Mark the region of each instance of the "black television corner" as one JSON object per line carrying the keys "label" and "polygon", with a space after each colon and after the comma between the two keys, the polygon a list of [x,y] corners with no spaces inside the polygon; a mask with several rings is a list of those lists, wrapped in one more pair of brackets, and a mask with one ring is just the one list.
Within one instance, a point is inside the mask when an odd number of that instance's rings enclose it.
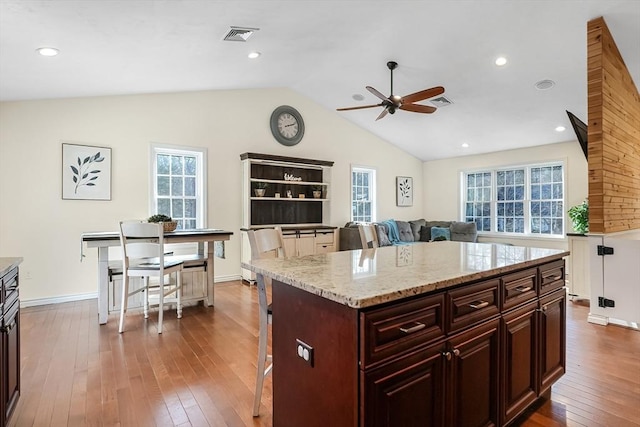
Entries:
{"label": "black television corner", "polygon": [[568,111],[565,112],[568,114],[569,119],[576,134],[578,141],[580,143],[583,153],[588,160],[588,153],[587,136],[588,134],[587,129],[587,125],[578,118],[575,115]]}

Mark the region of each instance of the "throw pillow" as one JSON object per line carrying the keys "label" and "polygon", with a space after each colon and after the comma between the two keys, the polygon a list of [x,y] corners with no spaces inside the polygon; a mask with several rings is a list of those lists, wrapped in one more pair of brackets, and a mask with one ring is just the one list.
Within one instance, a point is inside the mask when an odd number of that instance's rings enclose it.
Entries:
{"label": "throw pillow", "polygon": [[414,236],[410,226],[409,222],[396,220],[397,228],[398,226],[399,237],[401,241],[406,242],[413,242],[414,240]]}
{"label": "throw pillow", "polygon": [[431,240],[431,226],[422,226],[420,230],[420,241],[425,242],[430,242]]}
{"label": "throw pillow", "polygon": [[391,245],[391,242],[388,236],[385,225],[379,224],[375,224],[377,233],[378,241],[379,246],[387,246]]}
{"label": "throw pillow", "polygon": [[424,219],[421,219],[417,220],[409,221],[410,226],[414,237],[414,241],[420,241],[421,236],[420,235],[421,227],[426,225],[426,221]]}
{"label": "throw pillow", "polygon": [[477,242],[477,226],[475,222],[453,222],[450,227],[451,235],[451,240],[466,242]]}
{"label": "throw pillow", "polygon": [[431,236],[434,242],[435,241],[440,237],[444,237],[445,240],[451,240],[451,235],[450,230],[449,228],[437,227],[432,227],[431,230]]}

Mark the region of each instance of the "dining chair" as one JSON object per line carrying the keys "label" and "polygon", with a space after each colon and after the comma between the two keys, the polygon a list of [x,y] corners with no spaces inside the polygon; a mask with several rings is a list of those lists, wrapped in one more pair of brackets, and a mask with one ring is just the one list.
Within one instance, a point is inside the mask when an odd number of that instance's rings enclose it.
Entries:
{"label": "dining chair", "polygon": [[378,248],[378,242],[377,235],[374,224],[359,224],[358,227],[361,243],[363,249],[374,248]]}
{"label": "dining chair", "polygon": [[[267,354],[268,334],[268,325],[272,323],[272,306],[268,303],[266,289],[271,283],[271,279],[256,272],[256,279],[259,303],[259,336],[257,370],[256,385],[254,397],[253,416],[255,417],[259,416],[259,409],[264,380],[271,372],[273,365],[272,360],[272,356]],[[258,259],[282,257],[286,257],[284,244],[280,227],[269,229],[248,230],[248,236],[252,255],[252,259]]]}
{"label": "dining chair", "polygon": [[[150,223],[142,221],[120,221],[120,237],[123,256],[123,272],[122,297],[120,315],[119,333],[123,333],[129,297],[144,291],[144,317],[149,318],[149,294],[151,290],[158,295],[158,334],[163,332],[163,315],[165,304],[176,304],[178,318],[182,317],[181,297],[182,293],[182,278],[183,260],[165,259],[164,246],[164,232],[162,223]],[[129,290],[130,277],[138,277],[142,279],[143,286],[133,290]],[[172,274],[176,272],[176,280],[173,284],[170,278],[165,282],[165,276]],[[149,277],[155,277],[158,281],[157,285],[149,285]],[[174,299],[169,297],[175,295]]]}

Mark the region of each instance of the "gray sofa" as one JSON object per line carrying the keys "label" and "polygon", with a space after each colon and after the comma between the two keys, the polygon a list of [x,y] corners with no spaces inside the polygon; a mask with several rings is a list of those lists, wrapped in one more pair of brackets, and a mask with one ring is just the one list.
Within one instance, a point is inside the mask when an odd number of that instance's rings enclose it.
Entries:
{"label": "gray sofa", "polygon": [[[399,241],[406,242],[422,241],[427,242],[432,241],[431,229],[434,227],[444,228],[449,230],[450,240],[455,241],[477,242],[477,230],[476,225],[473,221],[468,223],[455,221],[427,221],[423,219],[408,221],[394,220],[397,227]],[[340,250],[344,250],[361,249],[361,245],[358,228],[356,223],[347,223],[345,226],[339,229],[339,246]],[[392,244],[389,234],[389,220],[381,222],[375,223],[380,246],[387,246]]]}

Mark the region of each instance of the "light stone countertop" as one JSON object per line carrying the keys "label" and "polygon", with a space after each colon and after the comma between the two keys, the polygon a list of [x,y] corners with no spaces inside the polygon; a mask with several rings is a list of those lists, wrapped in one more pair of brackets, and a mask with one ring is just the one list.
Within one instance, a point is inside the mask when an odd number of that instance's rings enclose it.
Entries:
{"label": "light stone countertop", "polygon": [[242,263],[243,267],[271,278],[353,308],[364,308],[477,280],[524,268],[528,266],[559,259],[570,254],[566,250],[533,248],[484,243],[469,243],[450,241],[425,243],[421,242],[407,245],[384,247],[375,249],[344,251],[287,259],[260,259]]}
{"label": "light stone countertop", "polygon": [[19,257],[0,257],[0,277],[4,276],[9,270],[19,265],[23,260],[23,258]]}

